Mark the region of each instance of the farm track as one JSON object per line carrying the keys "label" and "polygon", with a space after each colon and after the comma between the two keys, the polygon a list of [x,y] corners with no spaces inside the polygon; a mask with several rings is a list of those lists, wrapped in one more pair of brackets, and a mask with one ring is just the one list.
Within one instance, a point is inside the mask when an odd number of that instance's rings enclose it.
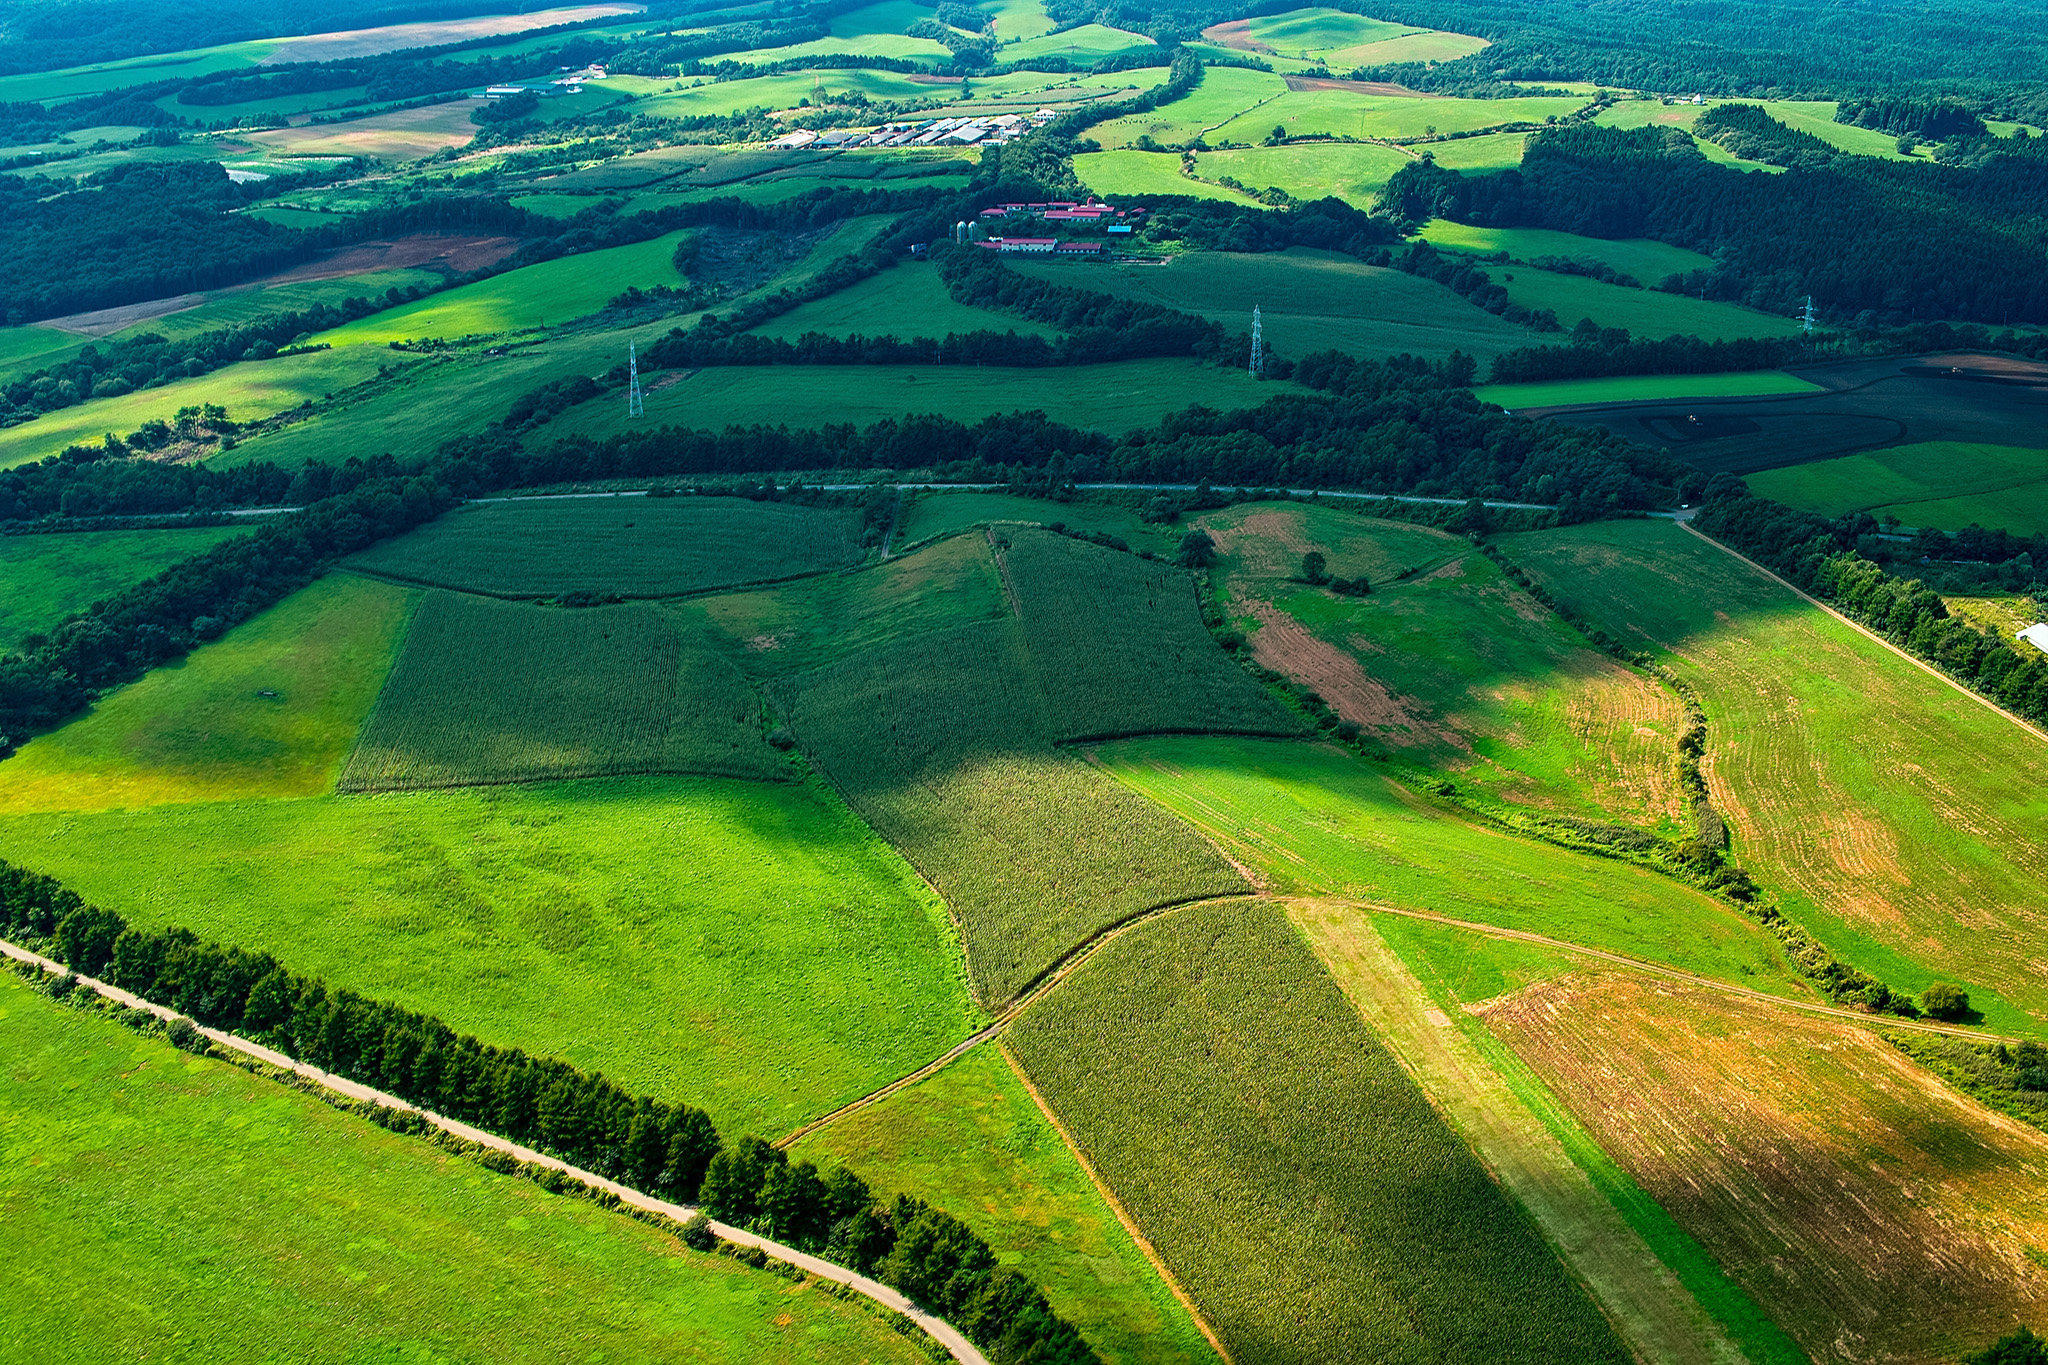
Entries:
{"label": "farm track", "polygon": [[[506,1139],[411,1104],[396,1097],[311,1066],[236,1035],[188,1020],[208,1041],[307,1080],[351,1100],[368,1101],[390,1109],[417,1114],[444,1131],[530,1164],[556,1170],[590,1187],[611,1193],[622,1203],[681,1222],[701,1212],[695,1207],[660,1200]],[[718,1236],[739,1245],[760,1248],[767,1256],[803,1270],[806,1274],[846,1286],[914,1322],[963,1365],[990,1365],[989,1361],[965,1335],[944,1320],[925,1311],[890,1286],[740,1228],[713,1221],[709,1225]],[[168,1021],[186,1017],[93,978],[77,975],[78,984],[112,1000]],[[0,939],[0,955],[61,975],[65,966]]]}
{"label": "farm track", "polygon": [[1818,608],[1851,629],[1973,701],[2007,720],[2038,739],[2048,742],[2048,733],[1973,690],[1826,603],[1812,596],[1769,569],[1691,526],[1689,516],[1679,515],[1673,519],[1681,528],[1776,582],[1810,605]]}

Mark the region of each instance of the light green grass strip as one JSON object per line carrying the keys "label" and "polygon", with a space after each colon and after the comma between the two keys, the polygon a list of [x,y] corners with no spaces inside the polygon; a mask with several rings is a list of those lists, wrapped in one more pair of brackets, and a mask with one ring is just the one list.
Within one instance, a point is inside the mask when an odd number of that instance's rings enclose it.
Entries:
{"label": "light green grass strip", "polygon": [[1485,385],[1473,390],[1482,402],[1494,403],[1510,410],[1589,404],[1820,392],[1820,386],[1779,371],[1753,371],[1723,374],[1630,376],[1537,383]]}

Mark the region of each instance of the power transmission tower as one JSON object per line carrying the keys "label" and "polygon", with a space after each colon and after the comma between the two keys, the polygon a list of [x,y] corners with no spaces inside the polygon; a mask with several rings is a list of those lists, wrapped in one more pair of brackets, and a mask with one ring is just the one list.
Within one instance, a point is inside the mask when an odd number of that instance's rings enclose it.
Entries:
{"label": "power transmission tower", "polygon": [[1261,377],[1263,368],[1263,352],[1261,318],[1259,309],[1256,304],[1253,311],[1249,371],[1252,378],[1257,379]]}
{"label": "power transmission tower", "polygon": [[1810,293],[1806,298],[1802,319],[1803,325],[1803,334],[1810,337],[1814,329],[1816,320],[1814,310],[1812,297]]}
{"label": "power transmission tower", "polygon": [[629,417],[638,417],[644,415],[644,396],[638,376],[637,363],[637,353],[635,344],[629,341]]}

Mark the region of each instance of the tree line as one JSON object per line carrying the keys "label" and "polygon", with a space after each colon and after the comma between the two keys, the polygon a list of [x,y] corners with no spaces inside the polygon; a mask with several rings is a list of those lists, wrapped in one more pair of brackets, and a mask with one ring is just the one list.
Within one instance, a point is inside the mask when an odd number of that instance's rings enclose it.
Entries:
{"label": "tree line", "polygon": [[1096,1365],[1098,1358],[1074,1327],[1058,1317],[1036,1285],[997,1264],[993,1249],[961,1222],[913,1197],[879,1203],[859,1176],[841,1168],[821,1177],[809,1161],[791,1165],[784,1154],[755,1136],[726,1145],[705,1110],[640,1094],[564,1062],[482,1042],[432,1016],[293,973],[271,955],[208,942],[183,928],[143,929],[49,878],[0,860],[0,935],[38,947],[71,969],[326,1071],[384,1091],[423,1109],[476,1126],[664,1200],[701,1203],[709,1214],[879,1278],[953,1322],[1004,1365]]}
{"label": "tree line", "polygon": [[2048,654],[2024,642],[2012,642],[1950,615],[1939,593],[1918,579],[1901,579],[1857,552],[1858,538],[1876,527],[1867,517],[1833,520],[1754,496],[1737,480],[1723,474],[1709,484],[1705,503],[1692,524],[1754,559],[1918,657],[2016,713],[2034,722],[2048,722]]}

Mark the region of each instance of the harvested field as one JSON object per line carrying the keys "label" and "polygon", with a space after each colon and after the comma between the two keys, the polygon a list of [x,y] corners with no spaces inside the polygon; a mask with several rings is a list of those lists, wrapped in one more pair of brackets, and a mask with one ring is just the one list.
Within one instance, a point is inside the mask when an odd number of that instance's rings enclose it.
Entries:
{"label": "harvested field", "polygon": [[171,297],[44,320],[36,325],[86,336],[103,337],[145,321],[198,307],[207,301],[206,294],[188,293]]}
{"label": "harvested field", "polygon": [[1213,1325],[1236,1365],[1372,1361],[1436,1365],[1624,1362],[1630,1355],[1524,1213],[1510,1201],[1369,1030],[1277,907],[1257,900],[1188,907],[1142,926],[1112,943],[1012,1026],[1009,1044],[1092,1163]]}
{"label": "harvested field", "polygon": [[1488,1026],[1540,1074],[1609,1152],[1820,1362],[1862,1365],[1928,1365],[1948,1361],[2048,1312],[2048,1135],[1965,1100],[1867,1030],[1723,998],[1681,985],[1599,974],[1569,977],[1505,998],[1484,1011]]}
{"label": "harvested field", "polygon": [[2048,841],[2042,835],[2048,745],[1716,547],[1668,522],[1646,520],[1505,537],[1504,548],[1566,605],[1627,644],[1656,652],[1700,691],[1711,721],[1705,775],[1743,861],[1839,956],[1898,989],[1917,993],[1936,978],[1962,983],[1995,1029],[2040,1031],[2048,1013]]}
{"label": "harvested field", "polygon": [[1225,654],[1202,622],[1192,576],[1185,570],[1036,529],[1002,528],[991,533],[1006,586],[1014,595],[1032,665],[1048,699],[1052,738],[1061,742],[1141,733],[1214,732],[1293,735],[1302,728]]}
{"label": "harvested field", "polygon": [[515,237],[451,233],[414,233],[406,236],[360,244],[256,282],[260,286],[349,277],[386,269],[427,267],[446,275],[458,275],[492,265],[517,249],[521,242]]}
{"label": "harvested field", "polygon": [[1421,92],[1390,82],[1362,81],[1338,78],[1291,76],[1285,77],[1287,88],[1292,91],[1342,90],[1362,95],[1416,98],[1434,98]]}
{"label": "harvested field", "polygon": [[326,156],[360,156],[390,161],[408,161],[469,142],[477,131],[468,115],[486,102],[481,99],[466,99],[399,110],[340,123],[261,131],[247,134],[247,140],[283,157]]}
{"label": "harvested field", "polygon": [[404,24],[287,38],[271,43],[265,64],[323,62],[448,44],[483,37],[511,34],[612,16],[629,16],[642,12],[644,5],[621,3],[603,3],[479,17]]}
{"label": "harvested field", "polygon": [[667,596],[800,576],[856,562],[860,556],[856,519],[848,512],[730,498],[538,498],[471,505],[354,557],[351,567],[391,579],[509,598],[539,598],[580,591],[641,598]]}
{"label": "harvested field", "polygon": [[414,614],[402,651],[339,781],[342,791],[408,790],[559,778],[683,772],[774,780],[787,772],[765,740],[759,698],[735,668],[709,649],[687,646],[662,610],[647,604],[577,610],[542,608],[434,591]]}

